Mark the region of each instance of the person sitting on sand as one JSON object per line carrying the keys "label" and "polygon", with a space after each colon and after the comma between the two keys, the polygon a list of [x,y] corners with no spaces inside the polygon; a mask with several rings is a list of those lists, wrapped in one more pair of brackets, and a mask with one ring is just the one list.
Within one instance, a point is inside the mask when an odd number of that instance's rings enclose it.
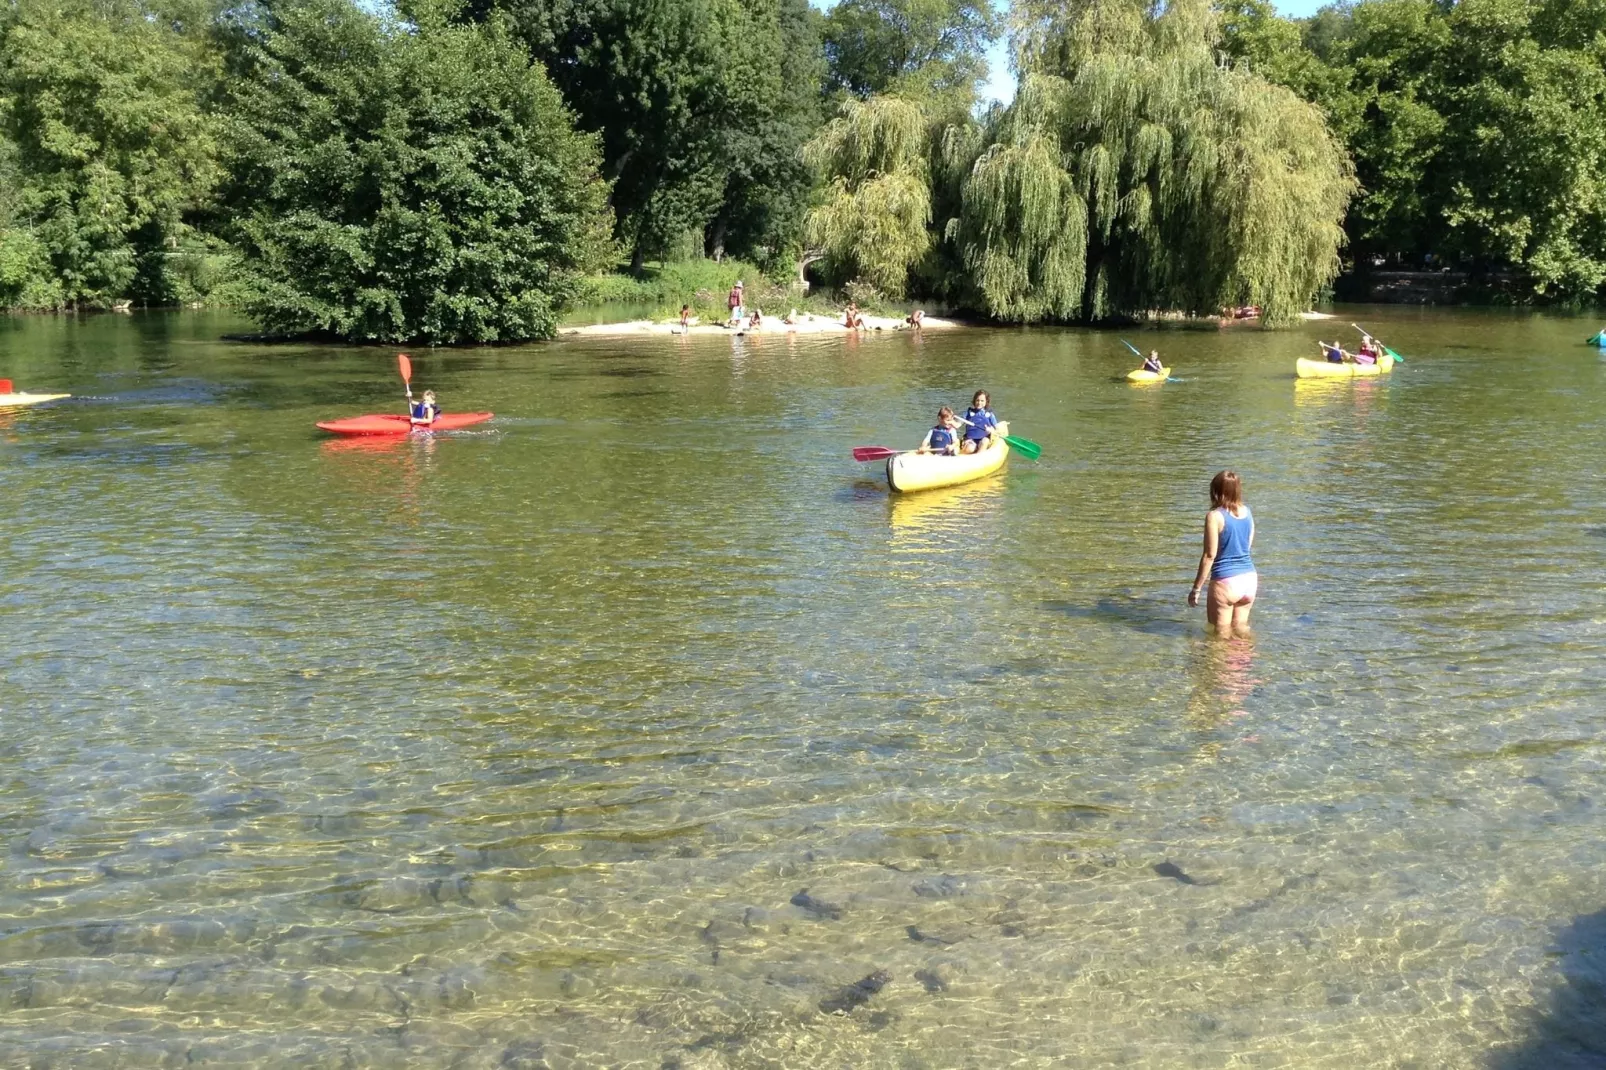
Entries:
{"label": "person sitting on sand", "polygon": [[436,394],[432,391],[425,391],[420,401],[410,404],[409,419],[410,425],[414,427],[428,427],[435,421],[440,414],[440,408],[436,401]]}
{"label": "person sitting on sand", "polygon": [[861,330],[865,328],[864,319],[856,303],[849,303],[844,314],[844,326],[851,330],[856,329]]}
{"label": "person sitting on sand", "polygon": [[797,321],[797,310],[794,306],[783,319],[783,324],[790,326],[796,325]]}
{"label": "person sitting on sand", "polygon": [[937,414],[937,423],[927,434],[917,449],[918,453],[934,453],[951,456],[956,454],[959,448],[958,423],[952,410],[944,405]]}
{"label": "person sitting on sand", "polygon": [[759,329],[762,325],[762,311],[756,307],[748,322],[748,329]]}
{"label": "person sitting on sand", "polygon": [[971,406],[966,411],[962,420],[966,427],[964,440],[960,447],[961,452],[969,454],[978,452],[990,443],[998,425],[998,420],[990,408],[990,398],[986,391],[980,389],[974,394]]}
{"label": "person sitting on sand", "polygon": [[1151,350],[1151,353],[1145,358],[1142,366],[1145,371],[1158,374],[1165,370],[1162,362],[1158,354],[1157,350]]}

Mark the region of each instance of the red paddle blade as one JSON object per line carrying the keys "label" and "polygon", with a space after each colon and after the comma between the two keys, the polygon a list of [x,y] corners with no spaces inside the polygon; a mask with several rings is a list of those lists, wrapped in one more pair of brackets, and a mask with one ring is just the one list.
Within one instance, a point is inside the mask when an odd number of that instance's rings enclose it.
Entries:
{"label": "red paddle blade", "polygon": [[407,354],[398,354],[398,366],[400,374],[406,384],[410,385],[410,381],[412,374],[412,368],[410,359]]}
{"label": "red paddle blade", "polygon": [[896,455],[902,451],[880,446],[855,447],[852,451],[854,459],[861,462],[873,461],[886,459]]}
{"label": "red paddle blade", "polygon": [[11,379],[0,379],[0,394],[9,394],[13,392],[13,384]]}

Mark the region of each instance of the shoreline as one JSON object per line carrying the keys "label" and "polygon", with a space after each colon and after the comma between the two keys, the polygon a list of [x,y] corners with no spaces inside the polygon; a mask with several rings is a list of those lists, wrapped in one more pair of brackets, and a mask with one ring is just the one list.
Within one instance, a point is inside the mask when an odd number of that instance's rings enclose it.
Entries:
{"label": "shoreline", "polygon": [[[806,334],[854,334],[856,330],[845,327],[839,318],[804,313],[799,315],[795,323],[787,324],[779,317],[767,318],[757,327],[729,327],[722,323],[702,323],[696,320],[685,330],[675,321],[637,320],[616,323],[560,328],[557,337],[590,336],[612,337],[641,335],[672,336],[692,335],[721,336]],[[863,320],[865,325],[859,333],[894,331],[911,331],[916,329],[901,318],[864,315]],[[957,321],[925,315],[920,330],[948,330],[966,326]]]}
{"label": "shoreline", "polygon": [[[702,323],[694,320],[689,329],[683,330],[677,322],[646,319],[560,328],[556,337],[682,336],[686,335],[723,336],[810,334],[833,334],[846,335],[855,333],[836,318],[802,313],[794,324],[786,324],[779,318],[766,319],[759,327],[734,328],[721,323]],[[865,315],[863,333],[916,330],[901,318]],[[973,326],[957,320],[927,316],[922,319],[921,330],[954,330]],[[1313,311],[1299,313],[1300,320],[1308,322],[1336,319],[1333,314]],[[1246,320],[1245,325],[1259,322]]]}

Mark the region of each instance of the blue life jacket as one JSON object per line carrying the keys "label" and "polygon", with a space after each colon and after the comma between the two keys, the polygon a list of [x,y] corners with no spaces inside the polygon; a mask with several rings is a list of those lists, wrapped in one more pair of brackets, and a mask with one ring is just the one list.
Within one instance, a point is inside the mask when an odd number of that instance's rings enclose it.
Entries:
{"label": "blue life jacket", "polygon": [[416,420],[430,421],[439,415],[439,406],[431,406],[424,402],[420,401],[413,404],[411,408],[411,417]]}
{"label": "blue life jacket", "polygon": [[996,417],[990,409],[979,410],[972,408],[967,408],[964,419],[969,422],[966,432],[966,438],[979,441],[987,438],[990,430],[996,427],[998,422]]}
{"label": "blue life jacket", "polygon": [[1342,350],[1336,347],[1324,347],[1327,361],[1333,363],[1344,363]]}
{"label": "blue life jacket", "polygon": [[939,426],[933,428],[930,434],[928,445],[931,450],[938,451],[947,449],[957,445],[954,431],[948,428]]}

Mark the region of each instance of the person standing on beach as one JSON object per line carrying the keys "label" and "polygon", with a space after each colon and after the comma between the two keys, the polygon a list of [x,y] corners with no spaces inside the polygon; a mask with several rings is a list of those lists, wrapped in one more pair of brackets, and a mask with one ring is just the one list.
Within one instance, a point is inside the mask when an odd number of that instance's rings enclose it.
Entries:
{"label": "person standing on beach", "polygon": [[1248,632],[1250,615],[1258,587],[1258,575],[1250,555],[1254,534],[1254,523],[1251,511],[1243,501],[1241,481],[1235,471],[1223,470],[1210,483],[1211,508],[1206,518],[1202,553],[1198,570],[1188,597],[1188,605],[1195,607],[1208,577],[1207,619],[1223,637]]}
{"label": "person standing on beach", "polygon": [[743,319],[744,305],[743,283],[738,279],[730,292],[728,298],[728,304],[730,315],[729,323],[736,324]]}

